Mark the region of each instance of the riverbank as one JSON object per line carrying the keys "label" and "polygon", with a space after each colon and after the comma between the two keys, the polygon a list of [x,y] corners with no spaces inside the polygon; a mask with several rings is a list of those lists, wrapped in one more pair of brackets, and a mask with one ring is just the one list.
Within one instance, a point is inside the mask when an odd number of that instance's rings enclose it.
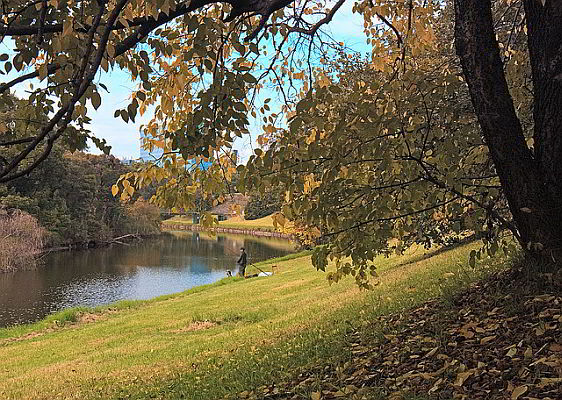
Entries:
{"label": "riverbank", "polygon": [[282,238],[287,239],[291,239],[292,235],[267,229],[251,229],[235,227],[221,227],[221,226],[209,228],[200,225],[188,224],[174,224],[170,223],[165,225],[165,230],[176,231],[186,230],[196,232],[210,232],[219,233],[236,234],[252,236]]}
{"label": "riverbank", "polygon": [[236,235],[181,232],[174,231],[165,233],[155,238],[129,243],[125,245],[119,244],[93,249],[54,252],[45,256],[40,268],[0,275],[0,327],[40,320],[54,311],[81,305],[95,306],[127,299],[148,299],[167,294],[182,292],[189,288],[214,282],[225,277],[227,270],[236,270],[235,262],[239,256],[239,247],[246,247],[248,256],[248,262],[252,263],[286,255],[294,252],[294,246],[287,240]]}
{"label": "riverbank", "polygon": [[43,255],[43,254],[61,251],[82,250],[104,247],[114,244],[123,245],[127,245],[133,241],[137,241],[156,237],[162,234],[162,232],[158,233],[150,234],[127,234],[116,237],[109,240],[91,240],[66,244],[61,246],[48,247],[41,250],[40,254]]}
{"label": "riverbank", "polygon": [[204,231],[211,231],[217,233],[223,233],[240,234],[253,236],[272,237],[291,239],[292,235],[279,231],[274,228],[272,216],[268,216],[254,220],[245,220],[239,217],[234,218],[218,222],[218,226],[211,228],[206,227],[197,224],[193,224],[191,218],[181,217],[175,217],[162,222],[162,229],[167,230],[187,230],[199,232]]}
{"label": "riverbank", "polygon": [[346,340],[349,331],[390,312],[407,309],[437,296],[449,296],[460,288],[506,266],[505,260],[498,258],[484,262],[475,271],[467,266],[468,253],[478,245],[469,244],[428,257],[421,248],[399,257],[377,259],[380,284],[371,292],[359,291],[351,279],[332,285],[327,284],[324,273],[314,271],[309,256],[259,263],[260,269],[269,270],[276,264],[278,273],[272,277],[251,279],[227,278],[217,283],[178,294],[143,302],[130,302],[91,311],[77,310],[66,320],[55,323],[52,319],[30,326],[0,330],[0,353],[3,363],[0,373],[0,396],[5,399],[122,398],[175,398],[210,399],[245,396],[258,387],[290,379],[296,371],[316,365],[335,366],[353,353]]}

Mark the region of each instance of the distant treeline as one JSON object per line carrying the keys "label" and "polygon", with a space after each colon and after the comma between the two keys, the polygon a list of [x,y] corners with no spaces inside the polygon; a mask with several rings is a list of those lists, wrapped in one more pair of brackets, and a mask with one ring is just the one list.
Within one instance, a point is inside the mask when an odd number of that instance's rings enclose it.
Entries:
{"label": "distant treeline", "polygon": [[[13,181],[6,185],[0,185],[0,207],[6,210],[20,210],[34,216],[46,232],[46,242],[48,246],[58,246],[72,244],[83,244],[106,241],[114,237],[130,233],[150,234],[159,232],[159,209],[140,198],[132,204],[123,204],[111,192],[111,187],[120,175],[129,171],[131,167],[123,164],[115,157],[103,155],[93,155],[80,152],[71,153],[57,148],[52,155],[28,176]],[[150,193],[144,193],[146,198]]]}

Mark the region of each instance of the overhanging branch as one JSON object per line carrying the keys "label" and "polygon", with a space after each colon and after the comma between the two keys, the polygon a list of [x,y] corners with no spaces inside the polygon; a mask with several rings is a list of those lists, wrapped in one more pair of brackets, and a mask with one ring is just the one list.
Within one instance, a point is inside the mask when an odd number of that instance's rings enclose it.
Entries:
{"label": "overhanging branch", "polygon": [[310,28],[306,29],[298,27],[289,28],[289,32],[294,32],[312,36],[314,36],[317,32],[320,27],[327,24],[331,22],[335,13],[339,10],[346,0],[339,0],[330,11],[326,14],[324,18],[321,19]]}

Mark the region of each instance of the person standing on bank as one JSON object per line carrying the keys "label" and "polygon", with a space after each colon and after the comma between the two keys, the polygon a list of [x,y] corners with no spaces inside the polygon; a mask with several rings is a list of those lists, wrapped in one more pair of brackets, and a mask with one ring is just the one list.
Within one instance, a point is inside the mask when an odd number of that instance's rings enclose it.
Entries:
{"label": "person standing on bank", "polygon": [[240,247],[240,256],[236,263],[238,263],[237,264],[239,268],[239,272],[242,277],[245,277],[245,271],[247,263],[247,255],[243,246],[241,249]]}

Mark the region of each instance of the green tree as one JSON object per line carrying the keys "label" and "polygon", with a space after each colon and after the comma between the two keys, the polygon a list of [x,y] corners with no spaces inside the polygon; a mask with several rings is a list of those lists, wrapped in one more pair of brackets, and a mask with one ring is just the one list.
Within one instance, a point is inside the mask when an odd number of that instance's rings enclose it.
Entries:
{"label": "green tree", "polygon": [[[365,109],[351,111],[358,119],[349,120],[331,99],[344,90],[333,77],[308,62],[304,49],[318,49],[323,63],[339,44],[326,41],[321,32],[345,2],[270,0],[219,2],[207,0],[185,2],[177,0],[43,1],[11,0],[4,3],[4,19],[0,34],[11,37],[15,44],[13,54],[0,55],[4,71],[18,70],[19,76],[0,85],[0,93],[37,76],[43,83],[29,93],[28,106],[45,115],[49,122],[25,139],[2,166],[0,183],[26,174],[46,158],[72,120],[81,128],[89,122],[87,103],[99,108],[104,85],[93,81],[101,68],[122,67],[142,82],[126,109],[116,111],[115,115],[129,121],[155,104],[155,116],[145,129],[148,144],[166,150],[159,164],[123,177],[113,190],[127,199],[137,187],[162,181],[154,199],[160,205],[192,205],[199,186],[207,193],[225,190],[224,180],[235,173],[227,161],[232,139],[247,132],[249,112],[264,119],[264,131],[275,138],[279,116],[271,111],[267,99],[258,105],[256,94],[267,84],[274,84],[286,103],[282,111],[290,116],[288,135],[308,134],[307,148],[319,162],[327,158],[345,158],[348,152],[369,151],[375,158],[363,168],[351,168],[353,177],[340,168],[342,175],[328,175],[338,184],[354,178],[360,185],[370,184],[369,165],[387,179],[377,182],[394,188],[407,183],[393,176],[416,178],[415,170],[424,170],[417,190],[425,190],[428,182],[438,189],[424,194],[425,202],[406,190],[381,202],[380,216],[366,215],[356,221],[360,226],[342,226],[349,233],[351,254],[364,260],[385,249],[386,240],[377,245],[362,244],[365,236],[358,228],[369,227],[371,234],[388,238],[387,229],[400,236],[402,219],[431,207],[446,207],[447,223],[462,222],[462,213],[486,214],[482,219],[506,226],[526,250],[542,257],[558,260],[562,230],[560,139],[561,82],[562,8],[559,0],[456,0],[452,12],[455,23],[454,37],[436,37],[436,28],[445,18],[446,4],[440,1],[410,0],[395,2],[384,0],[354,1],[354,10],[364,16],[364,28],[373,52],[369,82],[349,84],[357,93],[348,94],[350,101],[356,96]],[[441,52],[454,42],[483,142],[474,136],[470,110],[451,110],[451,101],[465,102],[450,87],[464,93],[465,83],[459,84],[455,62],[442,64]],[[485,192],[469,190],[462,180],[471,165],[484,165],[498,177]],[[260,157],[265,153],[258,149],[253,167],[279,168],[288,158],[277,144],[268,150],[280,157]],[[316,204],[331,232],[338,232],[338,211]],[[533,144],[526,140],[527,98],[532,102]],[[288,197],[317,184],[316,178],[296,182]],[[355,151],[352,129],[372,132],[372,141],[361,135],[362,145]],[[460,150],[485,159],[487,150],[492,162],[465,160],[452,154]],[[329,134],[344,136],[331,142],[339,152],[321,153],[332,148],[322,143]],[[215,160],[214,167],[207,171],[194,167],[192,161]],[[312,122],[307,114],[325,116],[333,123]],[[302,88],[304,97],[294,109],[291,102]],[[382,135],[388,135],[388,144],[373,145]],[[257,177],[245,176],[247,185],[258,185]],[[317,265],[322,267],[325,257],[317,257]],[[323,111],[319,98],[329,105]],[[267,39],[275,49],[261,44]],[[521,94],[530,83],[533,90]],[[404,157],[412,159],[407,169]],[[423,114],[426,104],[431,112]]]}
{"label": "green tree", "polygon": [[244,218],[247,220],[252,220],[261,218],[272,214],[281,210],[282,199],[285,193],[277,188],[272,187],[267,192],[262,194],[258,192],[251,194],[250,199],[244,210]]}

